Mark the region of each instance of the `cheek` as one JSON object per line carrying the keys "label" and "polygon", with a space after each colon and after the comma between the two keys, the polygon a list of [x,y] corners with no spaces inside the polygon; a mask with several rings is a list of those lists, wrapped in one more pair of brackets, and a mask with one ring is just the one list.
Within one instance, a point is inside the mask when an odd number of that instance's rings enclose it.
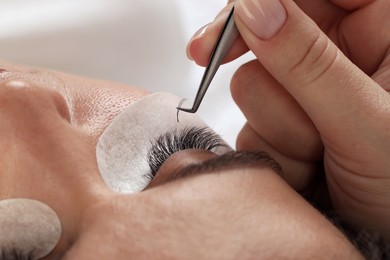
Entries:
{"label": "cheek", "polygon": [[67,99],[71,115],[71,123],[93,138],[93,142],[96,144],[98,139],[106,128],[112,121],[115,117],[125,110],[128,106],[150,93],[145,90],[117,85],[113,84],[108,86],[99,86],[102,84],[94,84],[88,81],[89,85],[77,86],[81,88],[71,88]]}

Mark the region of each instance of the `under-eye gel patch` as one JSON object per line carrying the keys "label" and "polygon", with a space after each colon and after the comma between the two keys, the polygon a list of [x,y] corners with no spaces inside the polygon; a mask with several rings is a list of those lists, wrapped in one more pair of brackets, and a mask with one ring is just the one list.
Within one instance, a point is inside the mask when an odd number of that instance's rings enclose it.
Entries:
{"label": "under-eye gel patch", "polygon": [[[153,142],[168,132],[179,131],[192,126],[203,128],[207,126],[197,115],[183,112],[179,114],[180,119],[177,123],[177,106],[180,102],[180,98],[167,93],[155,93],[150,95],[146,96],[130,106],[113,120],[101,136],[98,142],[96,151],[97,161],[101,176],[107,185],[114,191],[122,193],[129,193],[140,192],[147,186],[150,181],[148,174],[151,171],[148,160],[148,152]],[[227,146],[225,147],[219,147],[212,151],[217,154],[223,154],[232,149]]]}
{"label": "under-eye gel patch", "polygon": [[6,199],[0,201],[0,249],[6,252],[0,252],[3,256],[7,252],[17,252],[22,255],[28,255],[32,257],[32,259],[39,259],[49,254],[59,242],[61,234],[61,223],[56,213],[47,205],[38,201],[30,199],[14,198],[16,199]]}

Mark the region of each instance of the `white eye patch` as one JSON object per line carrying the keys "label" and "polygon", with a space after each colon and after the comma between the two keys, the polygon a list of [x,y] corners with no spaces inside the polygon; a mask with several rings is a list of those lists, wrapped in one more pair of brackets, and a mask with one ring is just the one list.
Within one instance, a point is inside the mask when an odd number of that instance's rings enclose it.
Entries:
{"label": "white eye patch", "polygon": [[[179,124],[177,121],[177,113],[176,106],[180,103],[180,98],[167,93],[154,93],[143,98],[130,106],[113,120],[101,136],[98,142],[96,153],[98,166],[102,177],[106,184],[114,191],[122,193],[129,193],[140,192],[147,186],[150,181],[148,174],[151,171],[148,160],[148,151],[151,147],[151,143],[161,136],[171,131],[179,131],[189,126],[194,126],[202,128],[207,127],[205,124],[197,115],[188,113],[180,113]],[[222,154],[232,149],[227,146],[217,148],[212,151],[218,154]]]}
{"label": "white eye patch", "polygon": [[14,251],[24,255],[31,255],[33,259],[39,259],[49,254],[59,242],[61,234],[61,224],[59,219],[55,212],[50,207],[43,203],[32,199],[6,199],[0,201],[0,249],[10,252]]}

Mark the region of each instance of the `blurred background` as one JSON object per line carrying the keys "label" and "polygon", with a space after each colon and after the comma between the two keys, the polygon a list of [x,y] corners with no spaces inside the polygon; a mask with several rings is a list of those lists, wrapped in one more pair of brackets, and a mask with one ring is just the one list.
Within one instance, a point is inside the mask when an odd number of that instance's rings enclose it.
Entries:
{"label": "blurred background", "polygon": [[[192,102],[204,71],[205,70],[186,58],[186,44],[193,34],[202,26],[212,21],[217,14],[226,4],[227,0],[65,0],[0,0],[0,58],[24,64],[58,70],[78,75],[121,82],[142,87],[155,91],[171,92]],[[237,60],[220,68],[197,114],[233,147],[235,147],[235,139],[245,120],[231,98],[229,88],[230,80],[234,72],[240,65],[253,58],[252,54],[247,54]]]}

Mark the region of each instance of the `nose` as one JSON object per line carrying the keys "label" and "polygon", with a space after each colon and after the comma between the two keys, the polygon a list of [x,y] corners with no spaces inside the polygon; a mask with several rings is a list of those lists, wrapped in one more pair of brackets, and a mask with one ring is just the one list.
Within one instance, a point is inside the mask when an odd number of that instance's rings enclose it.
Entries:
{"label": "nose", "polygon": [[70,118],[66,101],[61,94],[55,90],[21,81],[0,81],[0,154],[1,162],[6,161],[0,165],[0,200],[3,196],[19,198],[30,198],[44,203],[51,207],[57,214],[62,222],[63,234],[58,247],[59,252],[68,247],[77,236],[79,229],[79,220],[83,215],[84,210],[109,195],[108,190],[100,179],[95,162],[94,148],[88,141],[85,135],[74,129],[69,122]]}
{"label": "nose", "polygon": [[29,121],[34,120],[41,120],[47,118],[47,116],[59,116],[69,122],[70,122],[70,113],[66,102],[64,98],[61,94],[54,90],[33,85],[24,81],[13,80],[0,83],[0,105],[2,112],[12,116],[15,120],[28,117]]}

